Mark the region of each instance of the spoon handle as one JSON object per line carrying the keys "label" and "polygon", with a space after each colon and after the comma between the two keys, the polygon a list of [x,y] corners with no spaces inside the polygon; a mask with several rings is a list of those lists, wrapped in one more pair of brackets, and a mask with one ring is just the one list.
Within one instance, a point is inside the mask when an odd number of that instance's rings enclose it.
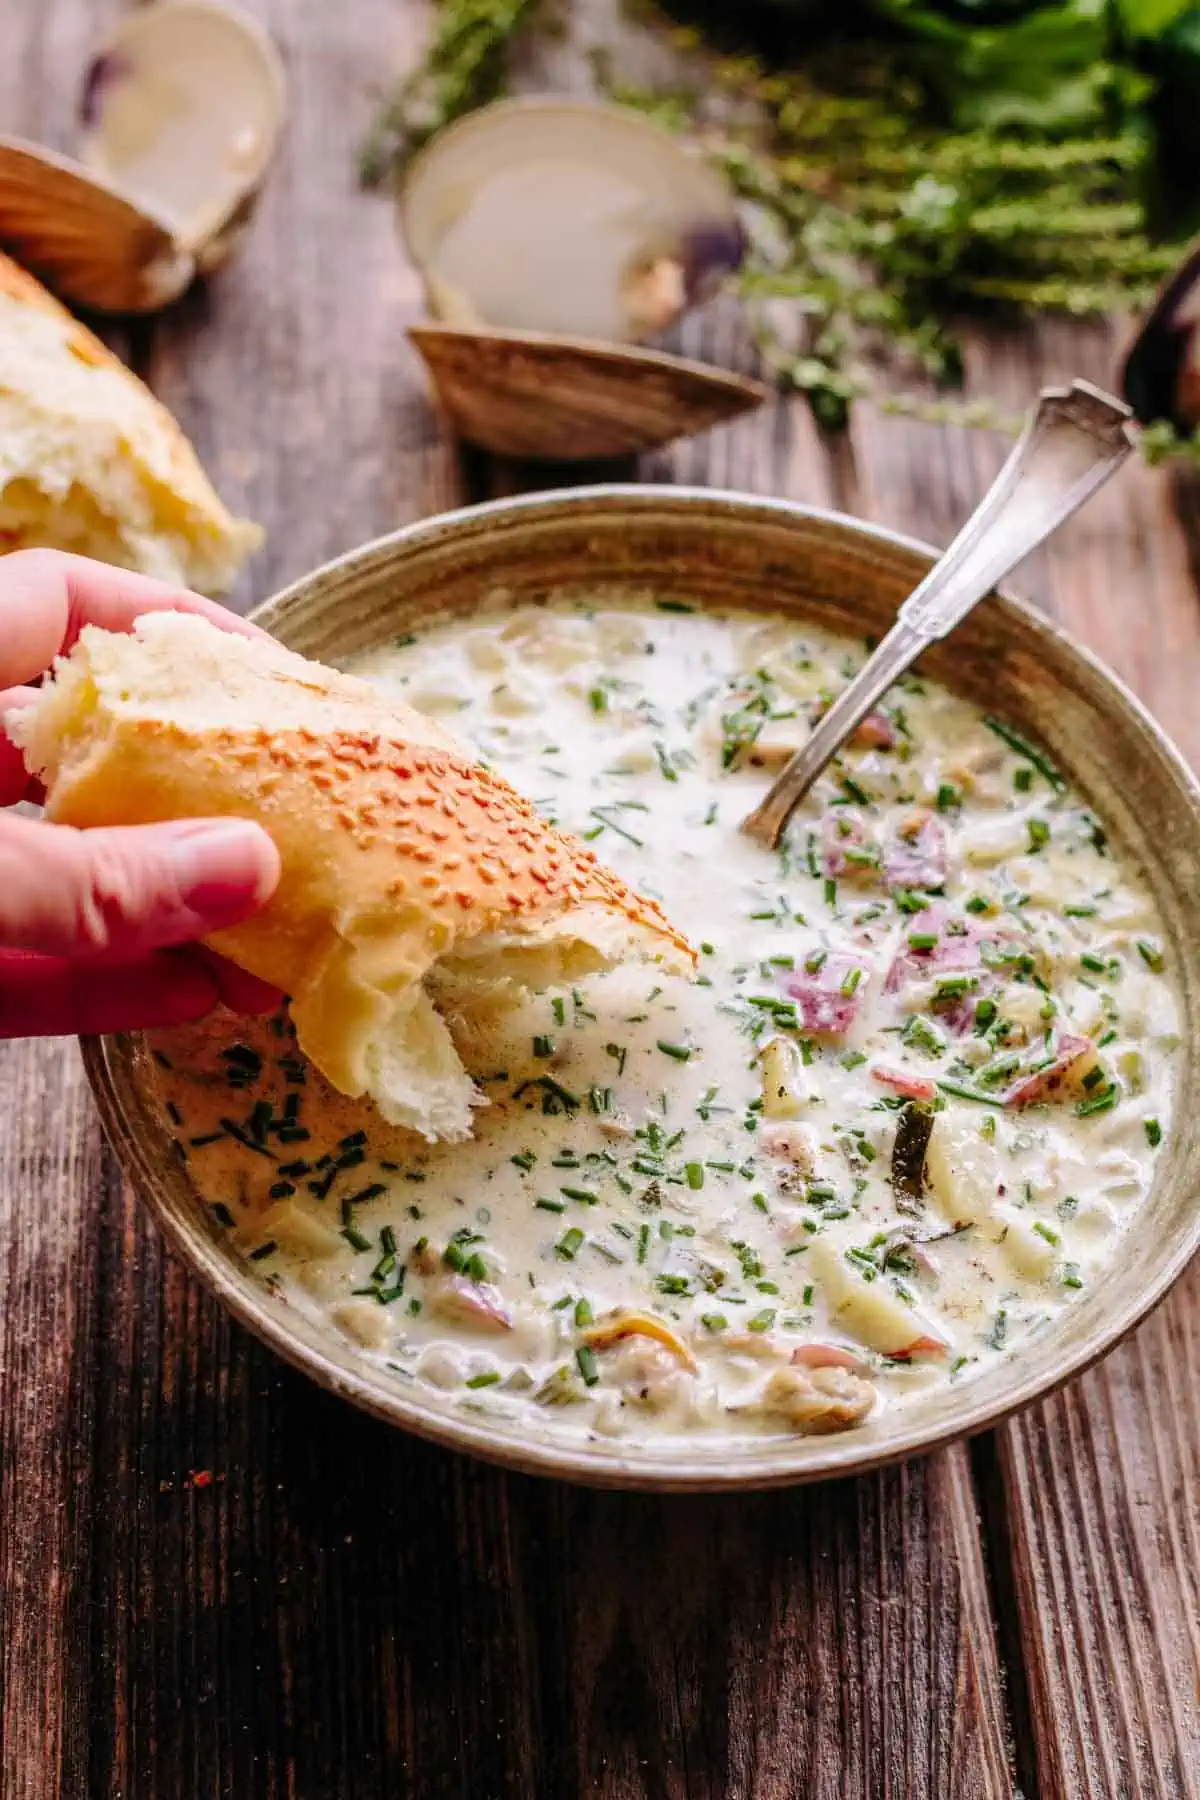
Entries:
{"label": "spoon handle", "polygon": [[929,645],[946,635],[1016,566],[1083,504],[1118,468],[1133,448],[1130,408],[1088,383],[1077,379],[1067,389],[1044,389],[1028,416],[1022,434],[988,493],[939,561],[899,609],[896,623],[773,783],[762,803],[743,821],[742,830],[771,848],[776,847],[791,815],[822,770],[879,699]]}

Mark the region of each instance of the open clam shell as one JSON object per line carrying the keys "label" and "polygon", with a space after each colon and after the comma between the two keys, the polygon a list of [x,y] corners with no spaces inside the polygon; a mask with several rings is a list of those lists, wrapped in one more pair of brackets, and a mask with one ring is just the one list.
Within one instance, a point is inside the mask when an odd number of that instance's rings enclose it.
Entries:
{"label": "open clam shell", "polygon": [[201,271],[222,261],[247,223],[278,143],[286,110],[283,69],[271,39],[254,18],[218,0],[161,0],[126,14],[102,44],[89,69],[81,104],[83,131],[79,157],[88,169],[170,224],[179,243],[192,252]]}
{"label": "open clam shell", "polygon": [[707,296],[743,256],[743,236],[731,190],[721,176],[670,134],[640,114],[614,105],[554,98],[528,98],[498,102],[465,117],[438,135],[413,163],[400,194],[401,227],[411,254],[424,279],[430,310],[445,322],[479,329],[555,333],[596,341],[627,343],[650,337]]}
{"label": "open clam shell", "polygon": [[271,41],[254,19],[216,0],[162,0],[125,17],[92,59],[81,102],[83,133],[80,162],[15,137],[0,137],[0,244],[74,304],[105,311],[145,313],[177,298],[194,276],[223,262],[247,223],[279,138],[285,112],[283,72]]}
{"label": "open clam shell", "polygon": [[674,355],[548,334],[489,331],[440,325],[410,327],[409,336],[428,366],[435,390],[455,430],[464,440],[494,453],[529,460],[562,462],[612,458],[639,453],[731,419],[763,403],[769,391],[759,382]]}

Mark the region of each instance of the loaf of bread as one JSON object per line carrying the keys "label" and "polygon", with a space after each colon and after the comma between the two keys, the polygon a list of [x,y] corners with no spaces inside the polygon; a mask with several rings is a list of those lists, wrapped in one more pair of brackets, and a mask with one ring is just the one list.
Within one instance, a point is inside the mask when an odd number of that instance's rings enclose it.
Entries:
{"label": "loaf of bread", "polygon": [[211,594],[226,590],[261,537],[258,527],[227,513],[173,417],[117,358],[21,268],[0,254],[0,551],[43,545],[79,553]]}
{"label": "loaf of bread", "polygon": [[290,653],[269,640],[234,636],[197,617],[163,612],[143,617],[130,637],[87,628],[28,709],[9,715],[6,727],[46,786],[48,817],[77,826],[132,824],[194,816],[236,815],[256,820],[271,834],[281,854],[282,878],[274,897],[256,916],[211,938],[214,949],[288,993],[301,1048],[341,1092],[371,1095],[387,1119],[438,1140],[467,1137],[479,1095],[460,1060],[438,1003],[469,1013],[471,1005],[576,982],[633,954],[685,971],[695,955],[653,902],[632,892],[579,841],[553,830],[505,781],[479,765],[441,726],[368,684]]}

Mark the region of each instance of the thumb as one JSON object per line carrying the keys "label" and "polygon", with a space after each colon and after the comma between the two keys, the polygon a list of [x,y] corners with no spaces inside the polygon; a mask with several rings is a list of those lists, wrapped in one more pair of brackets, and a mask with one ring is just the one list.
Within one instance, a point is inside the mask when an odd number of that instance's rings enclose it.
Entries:
{"label": "thumb", "polygon": [[272,894],[281,872],[278,853],[267,833],[249,821],[222,818],[86,830],[12,817],[0,820],[0,944],[54,955],[129,958],[152,949],[179,944],[232,924],[256,910]]}

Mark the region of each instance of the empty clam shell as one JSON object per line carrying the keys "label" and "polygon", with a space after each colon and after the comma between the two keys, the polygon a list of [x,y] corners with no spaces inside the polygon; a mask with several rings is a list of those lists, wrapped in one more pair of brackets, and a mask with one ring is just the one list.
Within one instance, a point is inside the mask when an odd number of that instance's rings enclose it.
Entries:
{"label": "empty clam shell", "polygon": [[640,114],[618,106],[562,99],[530,98],[499,102],[469,115],[438,135],[413,163],[400,194],[401,224],[408,248],[425,281],[430,310],[447,323],[503,331],[534,331],[616,343],[636,342],[660,330],[701,299],[742,259],[744,241],[732,193],[723,178],[673,136]]}
{"label": "empty clam shell", "polygon": [[178,241],[194,252],[200,269],[215,267],[244,226],[278,142],[285,111],[284,76],[273,42],[256,20],[232,6],[212,0],[160,0],[125,15],[101,46],[89,69],[82,100],[81,160],[94,173],[170,224]]}
{"label": "empty clam shell", "polygon": [[759,406],[769,390],[749,379],[666,353],[530,332],[496,332],[440,325],[411,327],[408,334],[428,366],[437,395],[459,436],[492,453],[532,460],[562,462],[620,457],[656,448],[680,436],[709,428]]}
{"label": "empty clam shell", "polygon": [[283,71],[270,40],[254,19],[216,0],[161,0],[124,18],[88,68],[81,105],[82,162],[17,138],[0,136],[0,244],[75,304],[115,313],[159,309],[182,292],[195,274],[222,262],[247,222],[276,146],[284,115]]}

